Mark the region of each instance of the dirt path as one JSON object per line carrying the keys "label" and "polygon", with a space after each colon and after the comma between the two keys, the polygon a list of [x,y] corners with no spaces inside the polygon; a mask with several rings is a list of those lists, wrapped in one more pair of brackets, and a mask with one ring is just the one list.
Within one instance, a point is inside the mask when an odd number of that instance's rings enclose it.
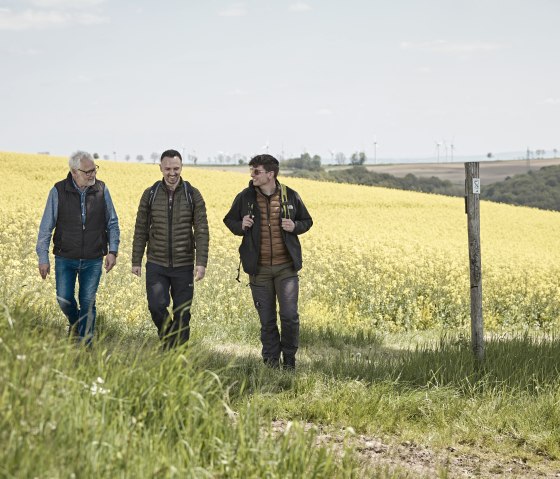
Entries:
{"label": "dirt path", "polygon": [[[471,448],[463,450],[450,447],[441,452],[436,452],[426,447],[408,442],[397,444],[388,444],[377,438],[364,435],[350,434],[348,430],[332,433],[326,432],[322,427],[318,427],[316,444],[327,447],[337,453],[342,454],[343,449],[350,446],[365,468],[371,470],[378,468],[392,472],[401,477],[420,478],[436,478],[446,470],[448,478],[560,478],[560,461],[543,460],[541,465],[529,465],[523,458],[509,457],[505,458],[483,451],[478,451]],[[274,421],[272,425],[274,433],[283,434],[292,426],[288,421]],[[305,430],[317,428],[315,424],[308,423],[304,425]]]}

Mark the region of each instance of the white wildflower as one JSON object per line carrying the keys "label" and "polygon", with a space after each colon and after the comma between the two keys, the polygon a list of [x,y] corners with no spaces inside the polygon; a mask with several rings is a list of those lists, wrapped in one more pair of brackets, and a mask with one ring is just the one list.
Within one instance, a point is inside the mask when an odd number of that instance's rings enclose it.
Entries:
{"label": "white wildflower", "polygon": [[91,386],[89,388],[90,391],[93,396],[100,395],[104,395],[110,392],[110,390],[102,387],[97,383],[99,382],[93,382]]}

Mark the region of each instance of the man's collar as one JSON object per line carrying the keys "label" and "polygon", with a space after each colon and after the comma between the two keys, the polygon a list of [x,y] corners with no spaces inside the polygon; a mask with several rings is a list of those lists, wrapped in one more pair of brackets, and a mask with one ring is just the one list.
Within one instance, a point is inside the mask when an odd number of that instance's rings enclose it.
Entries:
{"label": "man's collar", "polygon": [[[79,188],[74,179],[72,175],[71,177],[72,183],[75,188],[80,192],[83,193],[87,191],[87,190],[90,186],[85,186],[83,189]],[[92,186],[94,185],[90,185]],[[95,186],[95,183],[94,184]]]}

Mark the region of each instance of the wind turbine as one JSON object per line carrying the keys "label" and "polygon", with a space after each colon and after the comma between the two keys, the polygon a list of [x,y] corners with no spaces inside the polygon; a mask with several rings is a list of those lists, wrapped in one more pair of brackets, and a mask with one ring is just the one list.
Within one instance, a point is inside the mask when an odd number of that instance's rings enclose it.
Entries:
{"label": "wind turbine", "polygon": [[331,163],[334,164],[334,156],[335,154],[333,150],[332,149],[328,149],[329,152],[331,156]]}
{"label": "wind turbine", "polygon": [[436,141],[437,160],[437,163],[439,163],[440,159],[440,152],[441,142]]}
{"label": "wind turbine", "polygon": [[265,143],[265,146],[264,144],[262,148],[268,155],[269,147],[269,140],[267,139]]}

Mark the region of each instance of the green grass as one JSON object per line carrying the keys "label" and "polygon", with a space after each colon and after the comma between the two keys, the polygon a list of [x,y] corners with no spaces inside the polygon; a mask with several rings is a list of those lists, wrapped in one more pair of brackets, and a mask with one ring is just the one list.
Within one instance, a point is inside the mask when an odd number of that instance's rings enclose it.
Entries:
{"label": "green grass", "polygon": [[343,457],[336,461],[325,448],[311,447],[315,435],[295,426],[288,434],[275,437],[270,432],[267,417],[254,401],[243,401],[235,405],[229,396],[231,388],[244,378],[234,378],[233,370],[210,369],[206,366],[212,362],[207,352],[195,348],[162,353],[151,337],[119,337],[106,332],[91,351],[78,347],[65,340],[61,327],[54,327],[28,314],[9,313],[5,310],[0,323],[0,439],[3,446],[0,455],[0,477],[330,477],[352,477],[354,466]]}
{"label": "green grass", "polygon": [[[90,352],[67,342],[63,323],[43,318],[38,313],[3,310],[0,320],[0,477],[129,477],[362,477],[365,470],[370,477],[406,477],[407,471],[360,464],[354,449],[357,434],[367,434],[395,444],[408,440],[440,451],[451,445],[464,451],[482,450],[508,460],[512,457],[557,468],[560,455],[560,342],[556,336],[514,335],[487,340],[485,364],[480,367],[473,361],[469,343],[460,336],[428,334],[404,339],[393,336],[359,337],[345,346],[328,330],[305,333],[296,375],[263,367],[256,347],[234,341],[227,347],[213,343],[212,335],[194,336],[188,348],[162,353],[152,327],[126,327],[101,316],[95,345]],[[342,449],[314,445],[318,428],[344,436]],[[270,426],[273,419],[295,422],[286,434],[273,433]]]}

